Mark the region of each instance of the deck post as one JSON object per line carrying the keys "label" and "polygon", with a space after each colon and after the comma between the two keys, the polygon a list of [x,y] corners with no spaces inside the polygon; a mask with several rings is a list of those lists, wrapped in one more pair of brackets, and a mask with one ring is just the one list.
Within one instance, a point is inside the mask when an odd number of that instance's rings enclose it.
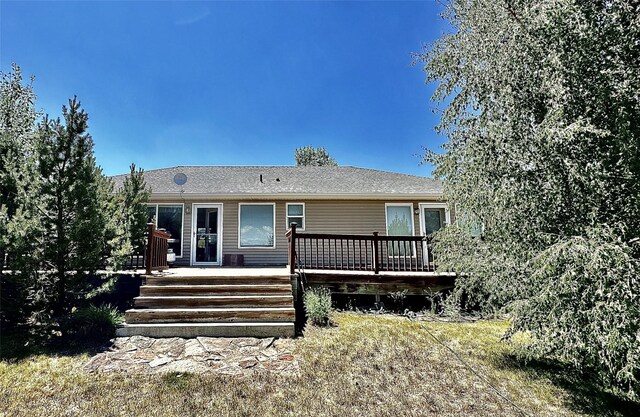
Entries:
{"label": "deck post", "polygon": [[373,257],[372,262],[373,260],[373,268],[374,274],[378,274],[380,270],[379,260],[378,245],[379,240],[378,239],[378,233],[377,231],[372,233],[374,237],[372,241],[373,245]]}
{"label": "deck post", "polygon": [[154,223],[148,223],[147,226],[148,229],[147,236],[146,257],[145,262],[146,274],[149,275],[152,273],[152,256],[154,252],[154,248],[153,248],[155,241],[154,239],[155,225]]}
{"label": "deck post", "polygon": [[291,275],[295,274],[296,247],[296,233],[297,223],[290,223],[289,246],[289,261],[290,273]]}

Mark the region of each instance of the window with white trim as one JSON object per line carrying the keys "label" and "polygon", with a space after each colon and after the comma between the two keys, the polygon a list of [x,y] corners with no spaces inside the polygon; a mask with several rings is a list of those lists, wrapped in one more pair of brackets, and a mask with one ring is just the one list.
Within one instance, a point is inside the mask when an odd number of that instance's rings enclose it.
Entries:
{"label": "window with white trim", "polygon": [[[385,205],[386,213],[386,220],[387,236],[414,236],[413,204],[409,203],[405,204],[391,204],[389,203]],[[396,245],[387,243],[387,253],[391,256],[402,256],[407,255],[414,256],[415,252],[413,244],[408,247],[405,245]]]}
{"label": "window with white trim", "polygon": [[183,205],[167,204],[150,204],[147,206],[148,214],[148,221],[155,223],[156,227],[160,229],[164,229],[171,234],[171,235],[168,245],[173,250],[177,257],[182,257],[183,211]]}
{"label": "window with white trim", "polygon": [[239,248],[275,248],[275,203],[254,203],[250,204],[244,203],[239,203]]}
{"label": "window with white trim", "polygon": [[286,223],[285,223],[287,230],[290,226],[292,222],[297,224],[297,230],[305,230],[305,203],[286,203]]}
{"label": "window with white trim", "polygon": [[413,210],[413,204],[386,204],[386,217],[387,235],[392,236],[412,236],[414,233]]}

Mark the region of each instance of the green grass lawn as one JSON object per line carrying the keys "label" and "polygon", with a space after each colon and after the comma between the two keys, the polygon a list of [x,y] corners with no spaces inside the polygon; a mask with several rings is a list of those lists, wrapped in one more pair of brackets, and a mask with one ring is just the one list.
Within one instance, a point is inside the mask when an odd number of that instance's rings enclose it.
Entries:
{"label": "green grass lawn", "polygon": [[[237,377],[217,375],[149,375],[87,374],[82,368],[89,358],[88,354],[67,355],[39,354],[20,359],[4,359],[0,364],[0,416],[179,416],[200,415],[275,416],[320,415],[343,416],[506,416],[640,415],[640,405],[621,402],[601,391],[584,376],[546,365],[524,365],[513,358],[511,346],[499,340],[508,326],[506,322],[484,321],[470,323],[414,322],[402,317],[340,313],[335,316],[336,328],[309,328],[296,344],[296,354],[302,361],[300,376],[261,374],[250,377]],[[458,354],[471,370],[444,346],[435,341],[431,333]]]}

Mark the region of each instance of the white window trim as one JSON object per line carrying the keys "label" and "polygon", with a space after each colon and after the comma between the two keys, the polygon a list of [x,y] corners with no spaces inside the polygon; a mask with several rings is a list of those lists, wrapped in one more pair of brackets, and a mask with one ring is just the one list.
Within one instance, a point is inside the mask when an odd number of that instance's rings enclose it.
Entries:
{"label": "white window trim", "polygon": [[424,208],[444,209],[445,214],[444,226],[451,225],[451,218],[449,205],[446,203],[424,202],[419,203],[419,207],[420,233],[422,233],[425,229]]}
{"label": "white window trim", "polygon": [[[288,229],[290,224],[289,219],[291,217],[302,217],[302,226],[298,225],[297,230],[302,231],[304,231],[306,226],[306,210],[305,203],[301,202],[288,202],[290,203],[286,203],[285,212],[285,229]],[[300,216],[290,216],[288,212],[288,207],[291,205],[301,205],[302,207],[302,215]]]}
{"label": "white window trim", "polygon": [[[239,203],[238,205],[237,232],[237,242],[238,249],[247,250],[271,250],[276,249],[276,234],[276,202],[268,202],[266,203]],[[271,247],[261,246],[257,247],[249,246],[241,246],[241,212],[242,206],[255,206],[258,205],[269,205],[273,207],[273,230],[274,234],[273,239],[273,246]]]}
{"label": "white window trim", "polygon": [[[413,203],[385,203],[385,234],[388,235],[388,212],[387,208],[391,206],[394,207],[410,207],[411,227],[411,236],[415,236],[415,232],[414,209]],[[407,255],[411,258],[415,258],[417,253],[414,242],[411,248],[411,254]],[[400,258],[401,255],[388,254],[388,258]],[[408,256],[404,255],[402,256]]]}
{"label": "white window trim", "polygon": [[385,234],[388,235],[388,207],[392,206],[395,207],[410,207],[411,227],[411,232],[412,232],[411,236],[415,236],[415,227],[413,203],[385,203]]}
{"label": "white window trim", "polygon": [[184,203],[147,203],[147,206],[155,206],[155,226],[158,227],[158,206],[168,206],[175,207],[179,206],[182,208],[181,225],[181,234],[180,239],[181,255],[179,256],[176,255],[176,259],[180,259],[184,257],[184,227],[185,210]]}

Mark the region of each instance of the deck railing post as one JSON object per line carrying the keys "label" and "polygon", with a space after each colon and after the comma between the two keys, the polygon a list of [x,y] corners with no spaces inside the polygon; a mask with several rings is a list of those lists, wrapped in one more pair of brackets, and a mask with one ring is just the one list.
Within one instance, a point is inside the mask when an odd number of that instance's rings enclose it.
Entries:
{"label": "deck railing post", "polygon": [[155,241],[154,237],[155,225],[154,223],[148,223],[147,226],[148,229],[147,234],[147,238],[146,257],[145,262],[146,274],[151,274],[152,270],[152,260],[154,251]]}
{"label": "deck railing post", "polygon": [[296,233],[297,223],[290,223],[289,244],[289,261],[290,273],[291,275],[295,274],[296,247]]}
{"label": "deck railing post", "polygon": [[373,236],[374,236],[372,241],[373,245],[373,252],[372,250],[373,257],[372,262],[373,260],[373,268],[374,274],[378,274],[380,270],[379,260],[378,245],[379,240],[378,239],[378,232],[373,232]]}

